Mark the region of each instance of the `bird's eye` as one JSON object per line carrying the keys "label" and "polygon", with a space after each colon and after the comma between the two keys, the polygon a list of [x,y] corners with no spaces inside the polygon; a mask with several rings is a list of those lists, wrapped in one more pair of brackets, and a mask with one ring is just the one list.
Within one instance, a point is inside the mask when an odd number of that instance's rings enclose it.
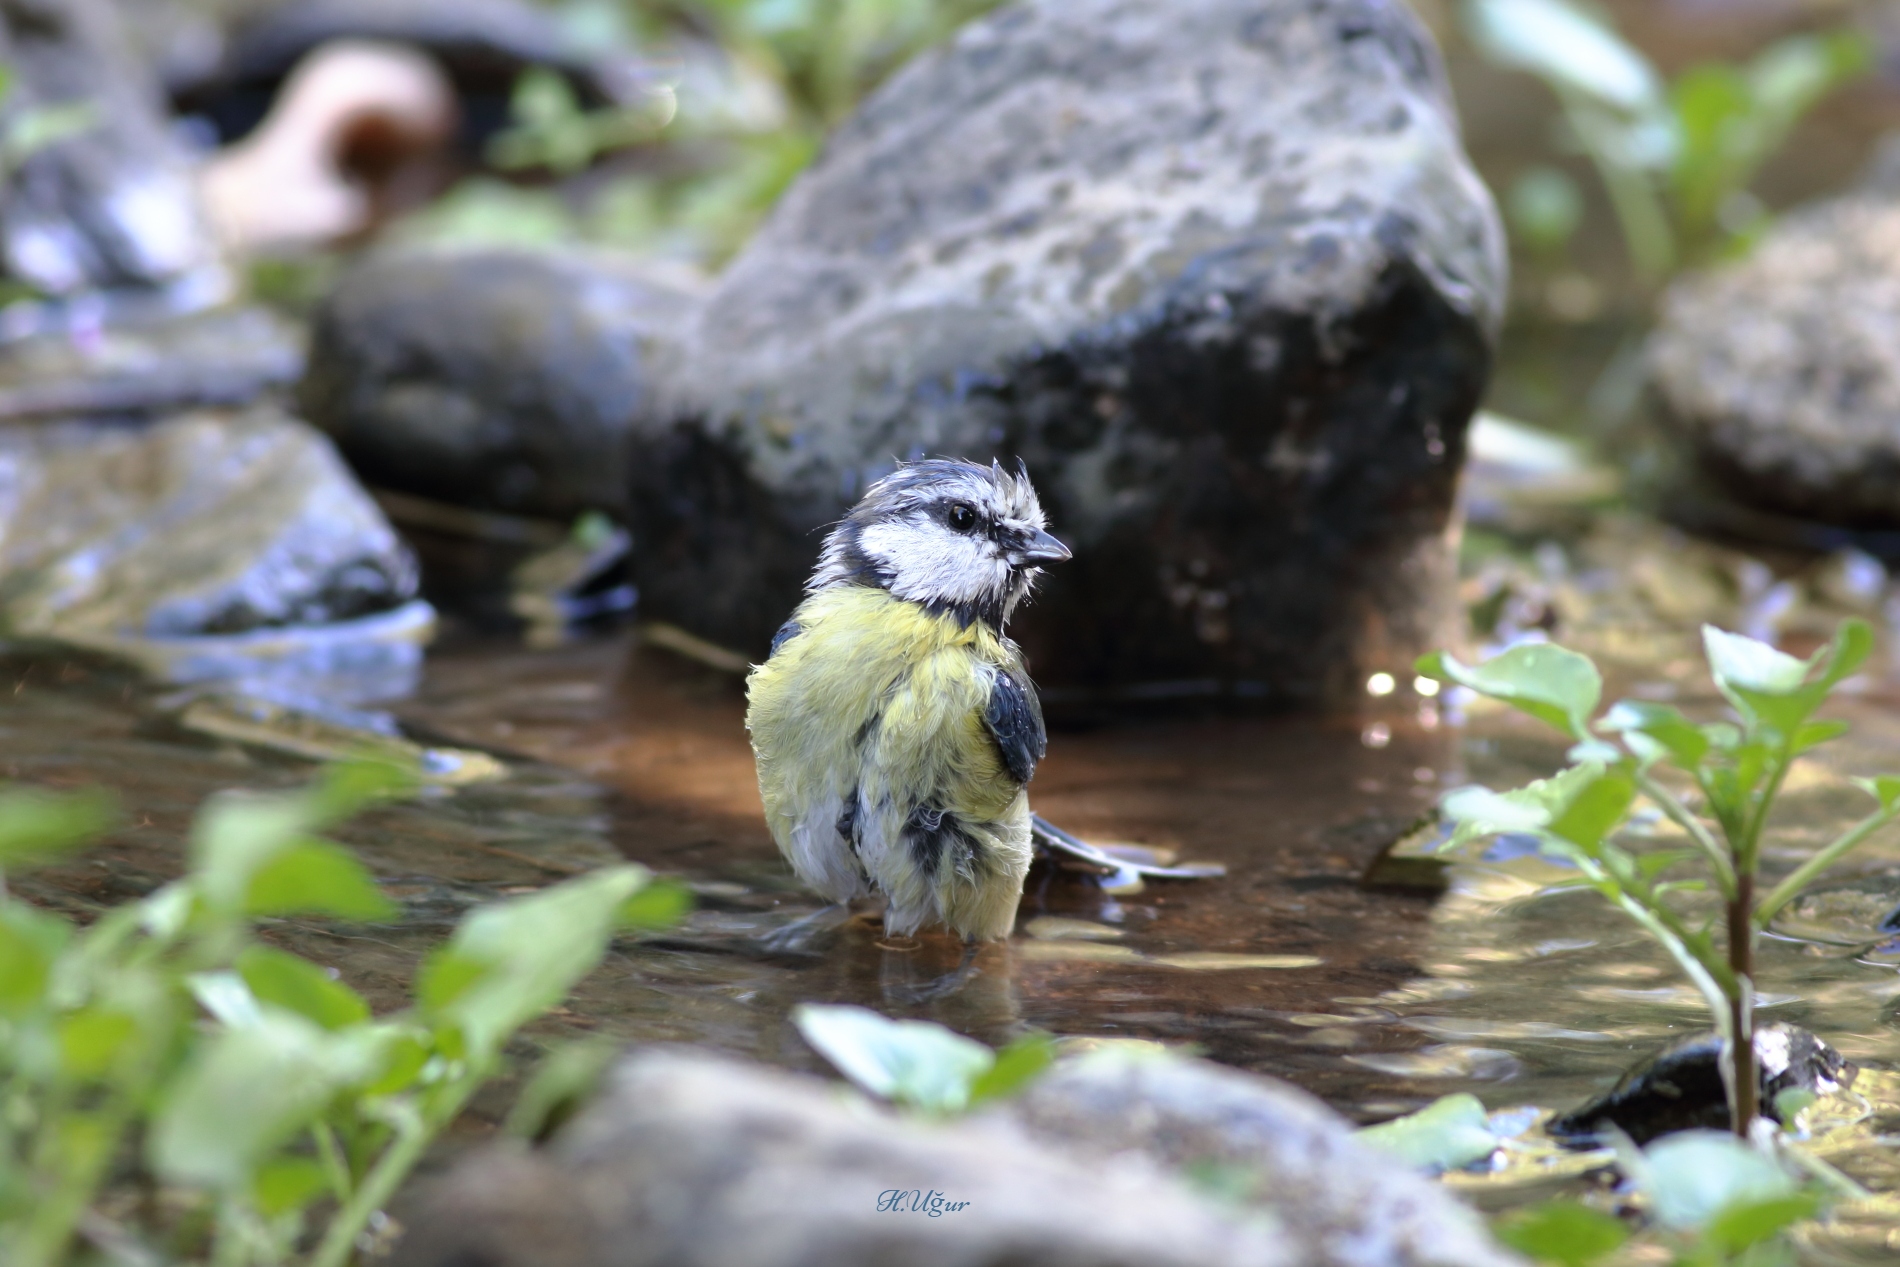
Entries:
{"label": "bird's eye", "polygon": [[949,524],[955,531],[967,533],[976,527],[978,520],[977,511],[970,505],[959,501],[950,507],[947,518]]}

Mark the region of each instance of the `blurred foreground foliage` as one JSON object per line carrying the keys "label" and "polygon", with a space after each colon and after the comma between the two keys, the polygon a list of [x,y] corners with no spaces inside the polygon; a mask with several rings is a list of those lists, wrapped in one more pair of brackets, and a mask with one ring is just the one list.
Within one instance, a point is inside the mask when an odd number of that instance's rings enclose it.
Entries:
{"label": "blurred foreground foliage", "polygon": [[[360,809],[410,792],[414,775],[384,762],[360,761],[331,768],[311,787],[283,794],[223,793],[204,804],[192,830],[187,874],[143,899],[113,908],[86,929],[0,890],[0,1261],[12,1267],[45,1267],[80,1260],[342,1267],[375,1238],[384,1206],[430,1144],[502,1065],[505,1044],[597,967],[616,933],[671,924],[684,910],[688,895],[636,866],[610,867],[537,892],[472,909],[418,970],[409,1008],[378,1018],[363,998],[323,967],[259,939],[258,928],[287,915],[351,922],[391,921],[398,912],[355,857],[320,834]],[[53,859],[94,839],[113,819],[108,798],[17,790],[0,793],[0,876]],[[582,1066],[599,1067],[598,1052],[570,1049],[553,1055],[525,1090],[509,1128],[533,1136]]]}

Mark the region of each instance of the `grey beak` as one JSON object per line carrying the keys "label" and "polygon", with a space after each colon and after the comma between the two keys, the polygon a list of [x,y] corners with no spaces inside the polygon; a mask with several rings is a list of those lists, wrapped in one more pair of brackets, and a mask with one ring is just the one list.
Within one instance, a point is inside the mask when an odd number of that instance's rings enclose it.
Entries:
{"label": "grey beak", "polygon": [[1013,553],[1024,564],[1044,564],[1064,561],[1072,558],[1072,552],[1058,539],[1046,531],[1038,531]]}

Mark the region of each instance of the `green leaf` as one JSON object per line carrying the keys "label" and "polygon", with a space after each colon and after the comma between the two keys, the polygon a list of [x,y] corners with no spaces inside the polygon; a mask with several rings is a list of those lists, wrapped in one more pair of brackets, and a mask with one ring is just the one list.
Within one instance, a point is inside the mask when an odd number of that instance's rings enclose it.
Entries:
{"label": "green leaf", "polygon": [[161,1179],[233,1193],[243,1191],[260,1164],[280,1144],[309,1125],[335,1093],[377,1073],[383,1064],[383,1048],[393,1035],[386,1027],[361,1026],[331,1034],[299,1016],[268,1008],[257,1024],[223,1030],[197,1046],[191,1059],[160,1097],[160,1106],[147,1137],[148,1160]]}
{"label": "green leaf", "polygon": [[1445,1096],[1415,1113],[1357,1131],[1359,1140],[1400,1158],[1411,1167],[1432,1171],[1457,1169],[1489,1156],[1500,1144],[1481,1102],[1467,1092]]}
{"label": "green leaf", "polygon": [[1797,756],[1847,733],[1851,727],[1846,722],[1837,720],[1808,721],[1797,729],[1792,740],[1792,753]]}
{"label": "green leaf", "polygon": [[1488,58],[1528,71],[1622,113],[1639,113],[1653,108],[1661,97],[1661,81],[1649,61],[1602,20],[1563,0],[1475,0],[1468,11],[1474,39]]}
{"label": "green leaf", "polygon": [[655,880],[650,882],[624,904],[621,914],[622,927],[639,931],[659,931],[673,928],[693,909],[696,901],[692,890],[685,885],[673,880]]}
{"label": "green leaf", "polygon": [[94,790],[63,794],[28,788],[12,788],[0,793],[0,868],[16,868],[35,865],[94,840],[112,825],[116,817],[115,802],[110,793]]}
{"label": "green leaf", "polygon": [[1594,852],[1606,836],[1623,821],[1635,796],[1634,780],[1619,771],[1609,771],[1583,785],[1548,825],[1549,831],[1588,852]]}
{"label": "green leaf", "polygon": [[319,914],[360,922],[389,922],[399,914],[399,908],[379,890],[369,872],[348,851],[327,842],[307,839],[288,845],[258,867],[250,880],[242,910],[249,915]]}
{"label": "green leaf", "polygon": [[1704,1236],[1727,1253],[1735,1254],[1771,1237],[1795,1222],[1813,1217],[1820,1208],[1819,1193],[1804,1190],[1790,1195],[1760,1200],[1735,1202],[1722,1207],[1708,1223]]}
{"label": "green leaf", "polygon": [[1581,741],[1588,738],[1586,726],[1601,697],[1602,681],[1597,668],[1587,657],[1554,644],[1530,644],[1512,648],[1477,666],[1467,666],[1441,651],[1420,659],[1417,670],[1426,676],[1453,682],[1507,703]]}
{"label": "green leaf", "polygon": [[1682,863],[1700,858],[1701,854],[1694,850],[1661,850],[1635,856],[1634,860],[1637,871],[1644,879],[1653,881],[1661,874]]}
{"label": "green leaf", "polygon": [[19,902],[0,902],[0,1016],[18,1018],[44,1005],[52,965],[72,939],[74,929],[65,920]]}
{"label": "green leaf", "polygon": [[997,1051],[994,1063],[971,1083],[970,1104],[974,1105],[1015,1095],[1048,1070],[1054,1063],[1056,1052],[1055,1041],[1052,1036],[1041,1033],[1030,1033],[1018,1037]]}
{"label": "green leaf", "polygon": [[62,1018],[57,1030],[63,1076],[76,1081],[90,1081],[105,1078],[138,1031],[138,1019],[123,1012],[103,1007],[88,1007]]}
{"label": "green leaf", "polygon": [[394,1031],[383,1048],[383,1067],[360,1089],[364,1096],[389,1096],[408,1089],[415,1084],[436,1051],[425,1033],[396,1026],[385,1026]]}
{"label": "green leaf", "polygon": [[227,1028],[239,1028],[262,1024],[264,1018],[258,1002],[241,976],[231,971],[214,971],[191,975],[186,981],[193,996],[210,1016]]}
{"label": "green leaf", "polygon": [[1486,836],[1515,832],[1555,834],[1589,849],[1601,840],[1607,816],[1627,809],[1633,785],[1626,774],[1607,772],[1597,763],[1585,763],[1503,794],[1475,786],[1456,789],[1441,801],[1441,813],[1457,827],[1443,848],[1449,849]]}
{"label": "green leaf", "polygon": [[1892,813],[1900,808],[1900,776],[1892,775],[1880,775],[1870,779],[1857,778],[1853,780],[1854,784],[1874,797],[1884,812]]}
{"label": "green leaf", "polygon": [[371,1019],[368,1004],[347,986],[332,978],[324,969],[300,957],[268,946],[252,945],[240,954],[235,966],[255,999],[303,1016],[327,1030],[339,1030]]}
{"label": "green leaf", "polygon": [[1628,1239],[1629,1231],[1619,1218],[1574,1201],[1554,1200],[1510,1214],[1494,1225],[1494,1233],[1502,1243],[1537,1261],[1568,1267],[1590,1267],[1620,1248]]}
{"label": "green leaf", "polygon": [[1656,1219],[1667,1227],[1690,1229],[1704,1227],[1729,1207],[1780,1200],[1796,1195],[1797,1183],[1773,1161],[1729,1133],[1700,1130],[1680,1132],[1664,1137],[1643,1153],[1631,1176],[1648,1195]]}
{"label": "green leaf", "polygon": [[335,824],[377,804],[412,797],[421,785],[420,773],[412,766],[398,762],[385,753],[365,753],[326,767],[309,794],[312,827],[320,828]]}
{"label": "green leaf", "polygon": [[[629,865],[603,869],[527,896],[484,905],[466,915],[451,938],[446,952],[455,958],[433,966],[428,983],[418,988],[425,1013],[432,1021],[456,1026],[476,1059],[491,1058],[514,1031],[556,1004],[601,962],[629,898],[649,881],[646,869]],[[478,965],[486,970],[470,979],[464,964]]]}
{"label": "green leaf", "polygon": [[1758,55],[1748,67],[1749,90],[1760,111],[1782,127],[1796,120],[1836,86],[1863,73],[1874,63],[1875,47],[1863,33],[1845,28],[1830,32],[1793,36],[1777,42]]}
{"label": "green leaf", "polygon": [[1759,694],[1786,696],[1799,691],[1806,682],[1809,665],[1758,640],[1705,625],[1703,631],[1706,656],[1717,685],[1725,690],[1740,689]]}
{"label": "green leaf", "polygon": [[306,796],[229,791],[214,796],[200,808],[192,831],[190,867],[203,897],[215,908],[230,913],[242,909],[255,874],[273,858],[305,837],[314,824],[313,806]]}
{"label": "green leaf", "polygon": [[792,1018],[806,1041],[851,1081],[873,1095],[931,1113],[955,1113],[970,1105],[974,1081],[993,1066],[996,1056],[987,1046],[926,1021],[893,1021],[867,1009],[853,1006],[804,1004],[794,1009]]}
{"label": "green leaf", "polygon": [[287,1155],[270,1160],[259,1169],[252,1187],[252,1196],[260,1211],[268,1218],[274,1218],[303,1208],[327,1190],[328,1176],[322,1165],[313,1159]]}
{"label": "green leaf", "polygon": [[516,1100],[502,1128],[505,1134],[533,1142],[544,1139],[568,1119],[579,1104],[591,1097],[622,1048],[622,1043],[599,1036],[563,1044],[543,1058]]}
{"label": "green leaf", "polygon": [[1842,623],[1829,645],[1804,662],[1755,640],[1704,626],[1705,646],[1715,683],[1745,719],[1769,727],[1793,744],[1805,721],[1832,688],[1861,665],[1872,648],[1872,631],[1863,620],[1851,619]]}
{"label": "green leaf", "polygon": [[441,1012],[494,970],[490,964],[457,954],[446,945],[429,953],[424,959],[415,978],[415,998],[425,1012]]}
{"label": "green leaf", "polygon": [[1598,724],[1598,730],[1620,734],[1645,767],[1666,756],[1684,769],[1694,770],[1706,756],[1710,747],[1710,739],[1675,707],[1642,701],[1622,700],[1613,705]]}
{"label": "green leaf", "polygon": [[1789,1087],[1781,1090],[1774,1096],[1773,1107],[1777,1118],[1789,1129],[1793,1129],[1798,1115],[1819,1100],[1816,1091],[1801,1087]]}

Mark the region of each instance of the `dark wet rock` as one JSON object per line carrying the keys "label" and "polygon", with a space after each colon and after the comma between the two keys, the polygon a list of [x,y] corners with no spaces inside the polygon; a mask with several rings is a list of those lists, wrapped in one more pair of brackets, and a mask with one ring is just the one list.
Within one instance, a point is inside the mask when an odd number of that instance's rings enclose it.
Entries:
{"label": "dark wet rock", "polygon": [[1900,526],[1900,290],[1900,200],[1890,191],[1869,190],[1803,208],[1781,219],[1745,260],[1678,283],[1667,295],[1650,350],[1654,385],[1666,415],[1691,447],[1701,467],[1738,500],[1766,510],[1828,523],[1875,529]]}
{"label": "dark wet rock", "polygon": [[[305,425],[268,408],[241,414],[195,412],[144,425],[70,421],[0,425],[0,636],[59,640],[114,651],[152,642],[190,645],[198,639],[255,639],[276,631],[391,616],[406,610],[417,590],[413,562],[382,514],[352,478],[328,441]],[[332,657],[348,657],[347,646],[337,645]]]}
{"label": "dark wet rock", "polygon": [[1398,0],[1046,0],[999,11],[900,72],[836,133],[688,325],[658,420],[674,424],[635,467],[634,525],[644,610],[724,645],[759,654],[795,600],[827,525],[897,459],[939,453],[1026,460],[1056,529],[1076,550],[1017,623],[1046,686],[1297,699],[1346,695],[1372,666],[1397,667],[1445,634],[1452,592],[1447,531],[1467,420],[1485,383],[1504,282],[1502,240],[1492,203],[1465,160],[1436,52],[1426,31]]}
{"label": "dark wet rock", "polygon": [[1519,1261],[1493,1244],[1480,1219],[1433,1182],[1355,1140],[1351,1126],[1315,1098],[1289,1085],[1197,1060],[1108,1052],[1063,1063],[1025,1091],[1010,1112],[1035,1138],[1068,1151],[1082,1163],[1100,1166],[1108,1159],[1139,1157],[1167,1170],[1221,1174],[1228,1198],[1273,1211],[1296,1261],[1309,1264],[1398,1264],[1485,1267]]}
{"label": "dark wet rock", "polygon": [[636,274],[627,264],[602,255],[443,250],[379,254],[350,270],[315,315],[308,374],[299,393],[305,415],[332,435],[357,470],[372,484],[466,506],[564,519],[590,508],[621,510],[628,494],[631,421],[647,405],[649,345],[676,326],[688,301],[680,292]]}
{"label": "dark wet rock", "polygon": [[[440,1267],[478,1262],[498,1267],[693,1267],[743,1263],[748,1267],[974,1267],[1032,1263],[1060,1267],[1303,1263],[1270,1219],[1202,1198],[1137,1157],[1105,1164],[1037,1146],[1001,1120],[941,1125],[897,1118],[815,1079],[767,1071],[705,1052],[654,1048],[619,1065],[602,1100],[579,1114],[542,1154],[490,1150],[461,1165],[398,1217],[409,1229],[391,1261],[399,1267]],[[878,1207],[891,1194],[940,1195],[939,1213]]]}
{"label": "dark wet rock", "polygon": [[17,119],[22,111],[86,103],[92,110],[90,126],[32,155],[11,175],[0,198],[0,242],[8,275],[51,295],[106,288],[166,288],[186,306],[227,286],[213,240],[197,203],[188,166],[168,131],[161,93],[144,66],[128,52],[116,9],[106,0],[23,0],[0,6],[0,59],[15,75],[5,117]]}
{"label": "dark wet rock", "polygon": [[274,388],[289,387],[303,372],[301,335],[267,310],[256,308],[223,308],[161,322],[136,322],[78,331],[58,330],[0,344],[0,420],[67,415],[145,414],[198,406],[247,404]]}
{"label": "dark wet rock", "polygon": [[[1545,1128],[1552,1137],[1580,1143],[1591,1142],[1611,1125],[1621,1130],[1639,1145],[1672,1132],[1694,1129],[1730,1130],[1732,1122],[1720,1068],[1722,1038],[1712,1033],[1685,1038],[1628,1072],[1609,1092],[1575,1111],[1552,1119]],[[1789,1089],[1827,1096],[1852,1085],[1859,1069],[1814,1034],[1794,1026],[1775,1024],[1758,1028],[1754,1036],[1763,1115],[1780,1122],[1775,1098]]]}
{"label": "dark wet rock", "polygon": [[[244,135],[264,117],[279,85],[306,54],[328,42],[345,39],[388,41],[416,46],[431,54],[447,73],[463,104],[463,136],[475,145],[506,123],[508,104],[518,76],[531,65],[551,66],[565,72],[584,105],[599,106],[630,98],[640,87],[640,69],[629,62],[577,56],[550,10],[523,0],[291,0],[287,3],[254,6],[227,30],[190,23],[190,15],[182,15],[161,46],[170,88],[181,109],[208,117],[226,143]],[[215,53],[204,48],[206,40],[216,41]]]}

